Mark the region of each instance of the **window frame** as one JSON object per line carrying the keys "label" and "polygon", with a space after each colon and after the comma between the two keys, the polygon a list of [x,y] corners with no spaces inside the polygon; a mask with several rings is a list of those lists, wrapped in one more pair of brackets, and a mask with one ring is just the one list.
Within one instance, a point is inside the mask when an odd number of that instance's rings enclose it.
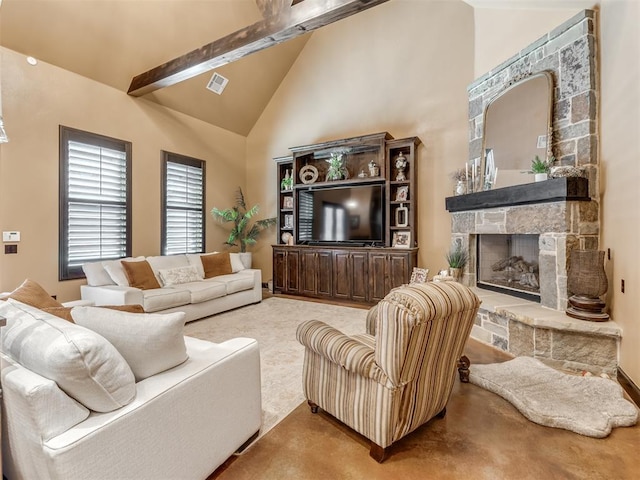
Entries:
{"label": "window frame", "polygon": [[[132,246],[132,148],[131,142],[73,128],[60,125],[59,130],[59,250],[58,254],[59,272],[59,281],[86,278],[81,266],[69,266],[69,251],[68,247],[69,235],[68,227],[69,223],[69,204],[71,200],[69,196],[69,142],[72,141],[123,152],[125,156],[126,177],[125,182],[125,200],[124,205],[126,214],[125,227],[126,236],[125,243],[125,256],[131,256]],[[108,202],[92,201],[87,203],[109,204]],[[114,257],[104,257],[100,260],[108,260]]]}
{"label": "window frame", "polygon": [[169,162],[188,166],[201,169],[202,175],[202,201],[200,210],[189,208],[182,208],[179,210],[200,211],[202,218],[201,231],[202,229],[201,242],[201,249],[197,252],[180,252],[183,253],[205,253],[206,247],[206,161],[175,153],[162,150],[161,153],[162,172],[161,177],[161,233],[160,231],[161,243],[160,247],[162,255],[169,255],[166,251],[167,245],[167,214],[169,209],[174,207],[168,207],[167,202],[167,182],[168,164]]}

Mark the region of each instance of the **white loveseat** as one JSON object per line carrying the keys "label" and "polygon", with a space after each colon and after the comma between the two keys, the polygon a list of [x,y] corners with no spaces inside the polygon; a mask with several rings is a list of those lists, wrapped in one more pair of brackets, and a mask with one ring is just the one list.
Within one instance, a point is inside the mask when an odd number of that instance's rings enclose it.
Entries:
{"label": "white loveseat", "polygon": [[[124,261],[147,261],[161,288],[143,289],[131,287],[119,260],[99,262],[82,265],[87,278],[87,285],[81,285],[81,298],[97,305],[127,305],[138,304],[143,306],[145,312],[157,312],[168,313],[180,311],[185,312],[187,322],[246,305],[260,302],[262,298],[261,271],[256,269],[245,269],[237,254],[230,254],[231,273],[206,278],[200,254],[184,254],[165,256],[152,256],[121,259]],[[166,282],[169,273],[184,272],[190,270],[197,272],[197,276],[184,283]],[[188,276],[174,275],[174,280],[189,280]]]}
{"label": "white loveseat", "polygon": [[[161,343],[168,337],[180,335],[180,341],[170,349],[179,364],[136,381],[141,365],[128,352],[90,329],[67,321],[13,300],[0,303],[0,316],[7,317],[7,326],[2,329],[2,449],[3,473],[9,480],[58,479],[63,480],[204,479],[260,430],[261,422],[260,360],[257,342],[253,339],[237,338],[218,344],[181,336],[184,315],[180,313],[169,315],[137,314],[152,325],[167,324],[169,330],[161,331],[155,361],[148,364],[146,356],[141,360],[145,368],[164,369],[156,362],[166,362],[167,346]],[[109,311],[92,307],[75,307],[86,311],[85,319],[95,319]],[[128,330],[133,318],[113,318]],[[140,348],[154,348],[152,339],[146,337]],[[111,311],[108,315],[132,315]]]}

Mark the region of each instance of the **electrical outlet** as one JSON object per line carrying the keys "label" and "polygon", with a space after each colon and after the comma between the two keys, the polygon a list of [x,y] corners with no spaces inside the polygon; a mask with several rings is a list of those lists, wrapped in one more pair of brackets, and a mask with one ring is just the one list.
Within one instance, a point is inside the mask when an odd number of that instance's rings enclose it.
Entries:
{"label": "electrical outlet", "polygon": [[623,279],[621,279],[621,293],[625,293],[625,280]]}

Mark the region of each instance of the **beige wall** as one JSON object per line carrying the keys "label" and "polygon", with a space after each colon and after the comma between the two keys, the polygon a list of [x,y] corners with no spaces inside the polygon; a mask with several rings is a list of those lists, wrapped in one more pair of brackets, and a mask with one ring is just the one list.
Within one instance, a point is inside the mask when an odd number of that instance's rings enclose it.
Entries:
{"label": "beige wall", "polygon": [[[637,349],[640,344],[640,324],[638,320],[640,309],[640,285],[638,247],[640,232],[640,200],[638,185],[640,181],[640,82],[640,40],[638,29],[640,18],[640,6],[636,0],[604,0],[595,6],[599,9],[600,95],[601,170],[600,185],[602,197],[602,209],[601,248],[612,252],[612,260],[606,264],[609,281],[608,302],[612,319],[623,327],[620,365],[624,372],[640,386],[640,356]],[[475,9],[475,43],[476,75],[481,75],[574,15],[580,10],[509,10]],[[625,280],[625,294],[620,293],[621,279]]]}
{"label": "beige wall", "polygon": [[[42,62],[33,68],[27,63],[24,56],[3,47],[1,51],[2,74],[2,101],[5,123],[10,136],[10,143],[0,145],[0,230],[19,230],[22,236],[17,256],[0,254],[0,291],[12,290],[27,277],[37,281],[63,301],[78,298],[80,281],[58,282],[58,128],[60,124],[133,142],[133,255],[160,254],[160,149],[207,160],[207,211],[214,206],[225,207],[232,205],[236,186],[245,186],[245,138],[146,101],[133,98],[118,90]],[[207,250],[221,249],[225,231],[207,215]]]}
{"label": "beige wall", "polygon": [[540,9],[536,10],[506,7],[506,9],[484,8],[478,8],[474,9],[475,23],[475,77],[479,77],[513,56],[521,49],[527,46],[570,18],[581,10],[577,8],[567,9]]}
{"label": "beige wall", "polygon": [[[466,86],[473,80],[473,8],[462,2],[426,2],[407,0],[394,0],[315,32],[247,139],[248,188],[271,213],[276,211],[275,169],[272,157],[288,154],[288,147],[388,130],[395,138],[418,136],[424,144],[419,147],[419,265],[435,271],[445,266],[444,254],[450,246],[450,217],[444,208],[444,198],[452,194],[453,184],[448,175],[457,168],[462,167],[468,155],[467,110]],[[263,269],[265,280],[271,277],[271,249],[264,243],[253,258]]]}
{"label": "beige wall", "polygon": [[[623,329],[620,364],[624,372],[632,378],[635,384],[640,386],[640,355],[638,351],[640,344],[640,259],[638,252],[640,233],[640,33],[640,4],[635,0],[604,0],[600,4],[601,120],[601,167],[602,215],[601,244],[604,249],[611,248],[612,259],[607,265],[609,285],[608,301],[611,307],[611,316]],[[621,293],[621,279],[625,279],[625,293]]]}

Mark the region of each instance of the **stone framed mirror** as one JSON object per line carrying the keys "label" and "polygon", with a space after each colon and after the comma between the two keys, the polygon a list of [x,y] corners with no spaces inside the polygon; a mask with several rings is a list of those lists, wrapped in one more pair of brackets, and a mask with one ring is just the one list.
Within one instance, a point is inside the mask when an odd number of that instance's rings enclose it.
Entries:
{"label": "stone framed mirror", "polygon": [[533,182],[534,176],[530,171],[532,162],[536,156],[543,160],[549,159],[552,154],[553,77],[550,72],[544,71],[514,80],[489,100],[483,112],[481,170],[484,174],[482,184],[484,190],[499,188]]}

